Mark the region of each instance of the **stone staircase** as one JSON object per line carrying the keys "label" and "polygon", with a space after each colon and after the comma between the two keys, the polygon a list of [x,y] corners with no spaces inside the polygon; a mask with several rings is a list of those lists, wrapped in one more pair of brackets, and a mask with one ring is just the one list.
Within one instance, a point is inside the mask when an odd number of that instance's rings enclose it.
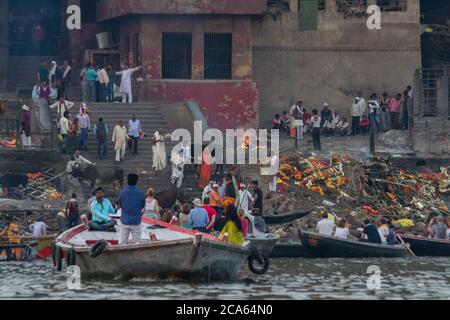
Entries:
{"label": "stone staircase", "polygon": [[31,97],[31,91],[37,80],[36,75],[40,65],[41,61],[46,60],[50,68],[51,62],[52,60],[59,62],[60,59],[56,57],[44,56],[9,56],[7,76],[8,81],[7,86],[8,91],[13,92],[19,89],[29,89],[29,94]]}
{"label": "stone staircase", "polygon": [[[158,103],[158,105],[149,103],[122,104],[118,103],[95,103],[88,106],[92,111],[92,115],[91,124],[92,128],[101,116],[109,128],[108,143],[108,154],[106,159],[102,160],[97,159],[96,140],[92,132],[89,136],[89,143],[88,152],[81,150],[81,154],[86,158],[100,166],[106,168],[113,168],[117,167],[125,169],[125,175],[142,171],[150,172],[140,174],[139,186],[141,189],[154,188],[157,192],[174,189],[170,183],[171,169],[169,162],[171,150],[177,144],[166,138],[166,151],[168,159],[168,165],[165,170],[157,173],[152,172],[152,151],[151,138],[156,129],[162,129],[165,134],[172,132],[173,128],[170,128],[166,120],[161,113],[160,108],[170,107],[170,104]],[[112,131],[119,120],[123,120],[126,126],[134,113],[140,121],[142,129],[148,137],[141,139],[138,146],[138,155],[134,155],[133,152],[127,149],[124,162],[116,165],[114,146],[112,142]],[[185,195],[185,200],[189,200],[200,195],[201,193],[197,186],[197,178],[193,166],[186,166],[185,171],[185,176],[182,187]],[[114,192],[112,186],[103,186],[108,197],[114,198]],[[71,110],[74,116],[78,111],[78,107],[75,107]],[[76,106],[80,104],[76,102]]]}

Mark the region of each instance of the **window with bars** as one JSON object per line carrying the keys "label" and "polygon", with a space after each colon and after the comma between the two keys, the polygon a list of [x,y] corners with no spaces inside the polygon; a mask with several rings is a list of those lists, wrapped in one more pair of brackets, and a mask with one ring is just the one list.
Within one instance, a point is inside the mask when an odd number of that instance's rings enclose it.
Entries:
{"label": "window with bars", "polygon": [[204,79],[231,79],[232,75],[232,33],[205,33],[204,40]]}
{"label": "window with bars", "polygon": [[367,6],[368,5],[367,0],[336,0],[336,4],[337,6],[338,12],[344,12],[347,10],[366,10]]}
{"label": "window with bars", "polygon": [[162,42],[162,77],[165,79],[190,79],[192,71],[192,33],[163,33]]}
{"label": "window with bars", "polygon": [[407,0],[377,0],[377,5],[380,7],[381,11],[386,11],[384,12],[391,11],[406,11],[407,9]]}
{"label": "window with bars", "polygon": [[289,10],[290,6],[289,1],[285,0],[267,0],[267,5],[268,7],[273,6],[281,7],[282,9]]}
{"label": "window with bars", "polygon": [[326,5],[325,0],[318,0],[318,10],[320,11],[324,11],[326,9]]}

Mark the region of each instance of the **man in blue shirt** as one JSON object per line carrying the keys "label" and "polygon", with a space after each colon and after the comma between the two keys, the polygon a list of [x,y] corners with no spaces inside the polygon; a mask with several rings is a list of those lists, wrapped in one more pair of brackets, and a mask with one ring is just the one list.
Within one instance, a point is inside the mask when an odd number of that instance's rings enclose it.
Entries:
{"label": "man in blue shirt", "polygon": [[131,120],[129,120],[129,128],[128,135],[130,139],[128,141],[129,150],[133,149],[131,148],[133,147],[134,154],[138,154],[138,143],[140,136],[141,128],[140,121],[135,117],[137,116],[133,115]]}
{"label": "man in blue shirt", "polygon": [[[376,226],[368,219],[367,218],[364,222],[365,226],[363,231],[362,240],[368,242],[377,244],[381,244],[382,242],[380,235]],[[367,236],[367,239],[365,239],[365,236]]]}
{"label": "man in blue shirt", "polygon": [[115,210],[112,204],[108,199],[104,198],[104,190],[101,188],[97,188],[95,191],[95,195],[96,199],[92,203],[90,207],[92,214],[92,220],[90,223],[90,230],[97,231],[116,231],[114,227],[117,223],[108,215],[115,214]]}
{"label": "man in blue shirt", "polygon": [[145,193],[136,187],[139,177],[135,174],[130,174],[128,177],[128,187],[121,191],[119,197],[119,201],[122,211],[121,215],[120,238],[119,244],[126,244],[128,241],[130,233],[131,233],[134,242],[140,243],[141,239],[141,232],[142,210],[145,205]]}
{"label": "man in blue shirt", "polygon": [[87,79],[88,83],[88,102],[95,102],[96,100],[96,93],[97,95],[96,85],[98,77],[97,73],[94,68],[95,67],[91,64],[90,64],[86,72]]}
{"label": "man in blue shirt", "polygon": [[203,204],[201,200],[196,198],[193,202],[193,203],[195,207],[190,211],[189,220],[189,224],[192,228],[193,229],[202,232],[207,232],[206,226],[207,227],[209,223],[209,218],[207,212],[204,208],[202,208]]}

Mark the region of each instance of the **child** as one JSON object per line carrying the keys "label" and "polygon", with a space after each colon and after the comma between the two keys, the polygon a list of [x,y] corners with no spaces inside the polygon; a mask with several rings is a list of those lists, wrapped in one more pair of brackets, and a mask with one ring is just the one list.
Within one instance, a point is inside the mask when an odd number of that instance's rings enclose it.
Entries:
{"label": "child", "polygon": [[288,111],[283,111],[283,113],[281,121],[282,121],[281,124],[282,125],[281,130],[286,132],[289,136],[290,134],[290,114],[289,116]]}
{"label": "child", "polygon": [[282,128],[282,121],[279,114],[276,114],[274,119],[272,121],[272,129],[274,130],[276,129],[281,130]]}
{"label": "child", "polygon": [[321,130],[321,118],[318,114],[317,108],[312,111],[313,117],[312,115],[311,121],[313,129],[312,136],[313,134],[313,140],[314,150],[321,150],[320,134]]}
{"label": "child", "polygon": [[348,122],[347,118],[344,117],[338,124],[337,127],[337,131],[340,136],[344,136],[348,135],[349,122]]}
{"label": "child", "polygon": [[368,120],[366,115],[364,115],[360,121],[359,125],[360,129],[361,135],[367,135],[369,132],[369,128],[370,124],[369,120]]}

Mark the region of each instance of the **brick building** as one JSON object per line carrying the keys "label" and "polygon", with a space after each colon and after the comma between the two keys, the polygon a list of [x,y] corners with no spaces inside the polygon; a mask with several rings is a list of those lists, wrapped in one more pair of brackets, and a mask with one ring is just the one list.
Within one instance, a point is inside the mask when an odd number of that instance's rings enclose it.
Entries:
{"label": "brick building", "polygon": [[[415,70],[421,68],[421,34],[424,28],[420,24],[420,0],[380,0],[348,1],[351,5],[344,8],[340,0],[162,0],[155,1],[135,0],[130,1],[120,0],[0,0],[0,91],[17,88],[6,82],[8,70],[19,61],[37,61],[36,55],[43,57],[70,57],[74,66],[80,67],[85,60],[101,64],[109,62],[119,67],[121,63],[142,64],[143,70],[139,75],[144,81],[136,83],[136,91],[140,100],[183,101],[191,98],[199,103],[211,127],[232,128],[243,126],[268,126],[273,115],[287,108],[296,98],[302,98],[308,108],[319,107],[326,101],[334,108],[347,115],[354,92],[361,90],[367,95],[372,92],[395,94],[414,82]],[[39,53],[31,52],[29,39],[25,36],[38,21],[47,30],[45,44]],[[382,9],[382,30],[368,30],[364,13],[365,5],[378,4]],[[73,4],[80,5],[82,12],[82,30],[69,32],[66,27],[66,7]],[[96,35],[107,31],[106,46],[99,50]],[[19,77],[9,81],[19,82]],[[361,2],[364,8],[357,8]]]}

